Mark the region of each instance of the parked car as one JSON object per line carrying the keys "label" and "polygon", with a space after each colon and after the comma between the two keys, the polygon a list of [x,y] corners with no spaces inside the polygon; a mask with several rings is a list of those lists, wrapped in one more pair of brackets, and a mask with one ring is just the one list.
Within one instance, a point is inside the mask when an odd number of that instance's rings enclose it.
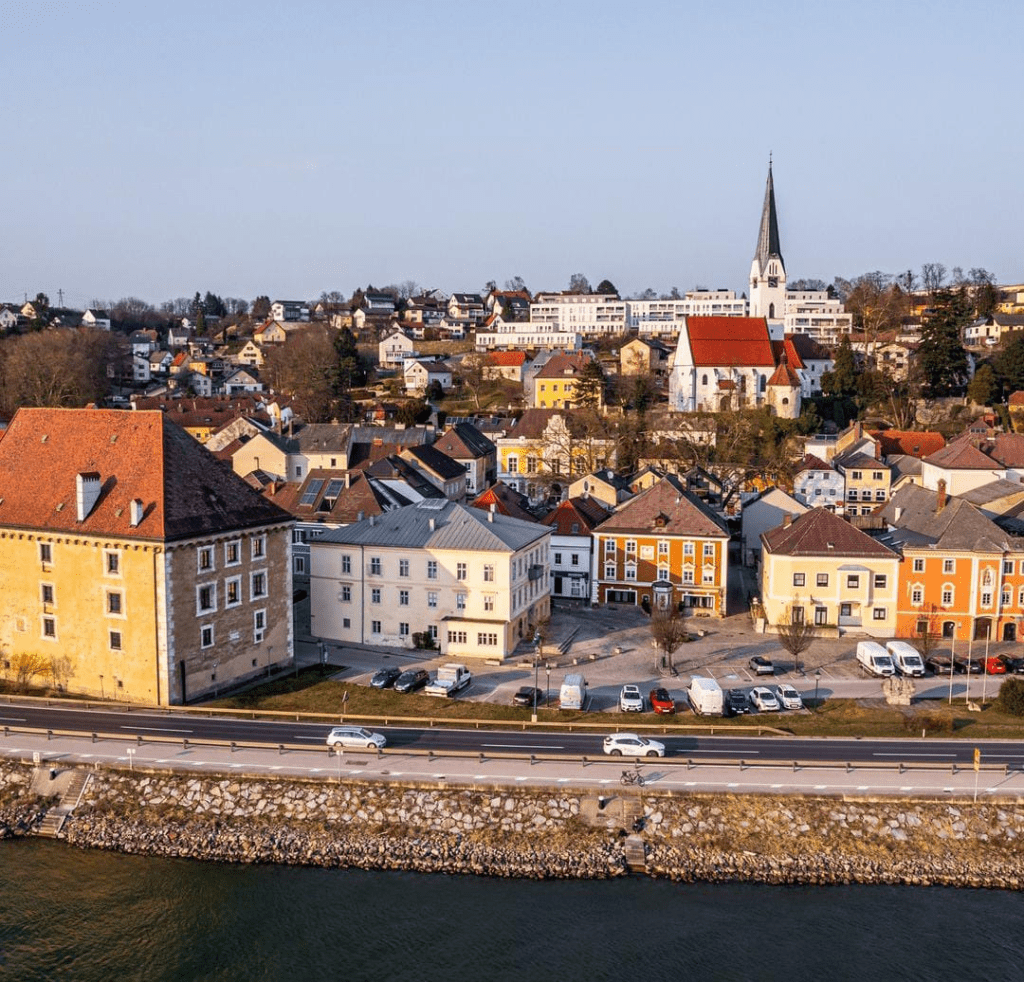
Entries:
{"label": "parked car", "polygon": [[1024,658],[1005,655],[1001,655],[997,657],[1003,663],[1007,673],[1012,674],[1024,674]]}
{"label": "parked car", "polygon": [[791,685],[786,683],[777,686],[776,693],[777,699],[783,709],[788,710],[803,710],[803,705],[802,698],[797,690]]}
{"label": "parked car", "polygon": [[543,703],[545,696],[541,690],[530,686],[523,686],[517,690],[512,699],[512,706],[529,707]]}
{"label": "parked car", "polygon": [[393,686],[402,673],[400,668],[393,666],[380,668],[372,677],[369,684],[373,687],[381,689]]}
{"label": "parked car", "polygon": [[968,674],[983,674],[985,669],[982,658],[966,658],[956,657],[956,662],[962,665],[962,672]]}
{"label": "parked car", "polygon": [[622,687],[619,699],[619,707],[622,712],[643,712],[645,707],[644,700],[637,685],[633,684],[627,684]]}
{"label": "parked car", "polygon": [[753,688],[750,693],[749,699],[752,706],[756,708],[759,712],[766,712],[779,711],[780,705],[775,693],[769,688],[761,686]]}
{"label": "parked car", "polygon": [[605,737],[603,743],[604,753],[614,756],[659,757],[665,757],[665,746],[660,742],[643,737],[634,733],[615,733]]}
{"label": "parked car", "polygon": [[427,684],[430,677],[428,672],[423,669],[410,669],[401,674],[394,684],[394,688],[396,692],[405,693],[411,692],[421,688]]}
{"label": "parked car", "polygon": [[386,739],[382,734],[374,732],[362,727],[350,726],[340,726],[332,728],[325,741],[329,747],[354,747],[366,749],[382,749],[386,744]]}
{"label": "parked car", "polygon": [[649,694],[649,699],[651,707],[654,713],[659,714],[675,714],[675,702],[667,690],[659,687],[651,690]]}
{"label": "parked car", "polygon": [[986,659],[981,659],[983,671],[990,675],[1000,675],[1007,674],[1008,669],[1004,661],[999,656],[991,656]]}
{"label": "parked car", "polygon": [[724,702],[724,712],[729,716],[745,714],[749,712],[750,706],[747,694],[744,690],[738,689],[731,689],[726,692]]}
{"label": "parked car", "polygon": [[925,661],[925,668],[936,675],[949,675],[951,671],[951,665],[953,673],[960,673],[963,669],[958,665],[953,663],[949,657],[944,655],[931,655]]}

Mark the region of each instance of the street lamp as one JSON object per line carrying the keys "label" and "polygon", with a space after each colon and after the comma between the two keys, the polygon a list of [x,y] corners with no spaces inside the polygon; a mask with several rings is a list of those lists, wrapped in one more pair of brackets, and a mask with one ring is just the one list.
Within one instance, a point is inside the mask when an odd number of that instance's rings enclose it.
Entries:
{"label": "street lamp", "polygon": [[815,671],[815,684],[814,697],[815,711],[818,707],[818,691],[820,678],[821,674],[820,669]]}
{"label": "street lamp", "polygon": [[550,679],[551,669],[549,663],[546,667],[546,678],[545,701],[546,703],[550,697]]}

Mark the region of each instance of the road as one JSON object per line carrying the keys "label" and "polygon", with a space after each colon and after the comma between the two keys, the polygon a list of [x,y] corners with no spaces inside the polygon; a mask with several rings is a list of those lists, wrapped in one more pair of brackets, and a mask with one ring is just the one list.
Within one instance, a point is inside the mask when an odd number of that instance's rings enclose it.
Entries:
{"label": "road", "polygon": [[[137,710],[51,706],[29,703],[0,703],[0,727],[46,729],[88,735],[96,732],[135,741],[221,741],[242,744],[309,745],[310,749],[322,749],[331,724],[237,719]],[[905,763],[968,765],[973,762],[974,744],[967,741],[935,739],[862,739],[686,735],[658,737],[671,757],[704,761],[725,760],[772,763],[800,761],[864,764]],[[594,757],[602,755],[602,733],[477,729],[416,728],[401,726],[373,727],[387,736],[389,749],[418,751]],[[1024,770],[1024,741],[998,740],[981,742],[984,762]],[[630,730],[629,722],[623,720],[622,730]]]}

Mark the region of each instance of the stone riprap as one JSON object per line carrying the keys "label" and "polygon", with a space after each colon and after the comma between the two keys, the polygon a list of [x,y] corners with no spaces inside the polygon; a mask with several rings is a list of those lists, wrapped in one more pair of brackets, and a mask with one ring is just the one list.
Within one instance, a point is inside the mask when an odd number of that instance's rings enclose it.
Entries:
{"label": "stone riprap", "polygon": [[[262,779],[95,770],[80,804],[59,835],[74,845],[144,854],[236,862],[259,862],[545,878],[605,878],[627,874],[623,828],[588,825],[583,793],[568,790],[508,789]],[[629,813],[641,813],[650,874],[680,880],[786,883],[889,883],[965,885],[1019,889],[1024,883],[1024,803],[952,801],[644,792]],[[0,835],[25,833],[42,814],[41,800],[29,793],[31,767],[0,766]]]}

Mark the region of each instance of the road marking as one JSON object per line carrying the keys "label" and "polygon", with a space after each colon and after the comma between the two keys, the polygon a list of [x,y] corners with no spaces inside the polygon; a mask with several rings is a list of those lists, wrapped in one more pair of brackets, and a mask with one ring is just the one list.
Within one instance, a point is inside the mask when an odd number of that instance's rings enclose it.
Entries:
{"label": "road marking", "polygon": [[127,726],[123,726],[121,729],[145,732],[157,732],[176,733],[189,734],[195,732],[191,730],[164,728]]}
{"label": "road marking", "polygon": [[709,749],[705,750],[700,750],[691,755],[687,755],[695,758],[707,754],[726,754],[732,757],[737,757],[741,756],[745,758],[749,756],[753,756],[760,755],[761,751],[748,751],[742,754],[738,754],[736,750],[720,750]]}
{"label": "road marking", "polygon": [[480,746],[487,748],[536,749],[553,750],[560,750],[565,749],[564,746],[546,745],[510,744],[484,744]]}
{"label": "road marking", "polygon": [[24,722],[27,720],[23,718],[14,718],[0,717],[0,722]]}

